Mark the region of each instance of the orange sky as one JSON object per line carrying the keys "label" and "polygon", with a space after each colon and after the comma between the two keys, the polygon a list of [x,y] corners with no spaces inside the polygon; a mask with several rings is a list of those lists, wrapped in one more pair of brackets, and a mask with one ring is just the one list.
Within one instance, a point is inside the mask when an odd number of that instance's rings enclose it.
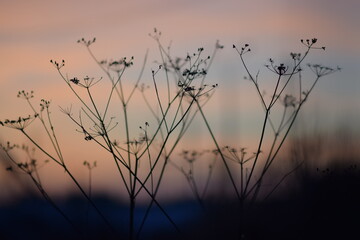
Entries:
{"label": "orange sky", "polygon": [[[67,128],[63,133],[63,141],[67,143],[77,135],[72,133],[75,127],[58,110],[57,106],[66,106],[75,101],[49,61],[65,59],[67,64],[63,71],[70,75],[102,77],[102,73],[90,58],[84,48],[75,43],[80,37],[88,38],[97,37],[98,41],[92,48],[99,58],[114,58],[126,56],[135,56],[135,65],[128,75],[129,80],[135,79],[145,53],[149,48],[149,59],[143,81],[151,85],[150,70],[156,66],[153,61],[160,58],[154,41],[148,35],[155,26],[163,32],[163,43],[167,44],[172,41],[173,54],[184,56],[200,47],[205,47],[205,51],[210,54],[215,41],[219,40],[225,47],[219,54],[209,75],[209,83],[220,83],[211,105],[206,110],[216,133],[225,145],[235,141],[251,146],[257,140],[261,114],[261,106],[250,83],[241,79],[245,74],[236,54],[231,47],[233,43],[240,45],[247,43],[251,44],[253,52],[248,57],[250,68],[255,72],[260,68],[264,78],[270,76],[262,66],[270,56],[284,60],[290,51],[303,51],[299,39],[317,37],[321,45],[327,46],[327,52],[314,52],[308,61],[343,67],[343,71],[325,79],[321,83],[303,115],[305,119],[315,113],[322,125],[330,128],[345,120],[351,126],[356,127],[356,122],[360,120],[359,91],[360,34],[358,30],[360,2],[356,0],[337,1],[319,0],[291,1],[285,0],[205,1],[160,1],[111,1],[16,1],[2,0],[0,6],[0,120],[28,113],[24,102],[15,97],[18,90],[35,90],[38,101],[42,98],[51,99],[53,103],[53,113],[58,124]],[[201,140],[201,146],[212,146],[200,122],[198,128],[194,128],[192,139]],[[22,141],[9,129],[0,128],[0,139]],[[78,150],[67,146],[68,156],[79,154]],[[133,107],[137,110],[143,106],[141,101],[135,101]],[[139,119],[139,112],[133,111],[133,119]],[[81,164],[84,159],[80,159],[74,166]],[[105,173],[109,170],[109,166],[101,170]],[[52,187],[57,180],[50,180]]]}

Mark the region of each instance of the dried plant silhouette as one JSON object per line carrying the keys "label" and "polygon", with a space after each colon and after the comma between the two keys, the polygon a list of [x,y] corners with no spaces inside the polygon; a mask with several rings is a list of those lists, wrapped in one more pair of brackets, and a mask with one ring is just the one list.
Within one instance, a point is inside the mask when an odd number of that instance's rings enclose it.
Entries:
{"label": "dried plant silhouette", "polygon": [[[209,208],[208,194],[215,185],[219,171],[226,176],[226,183],[232,186],[233,198],[238,203],[235,211],[237,216],[236,225],[237,238],[246,238],[246,223],[252,219],[246,211],[261,198],[267,199],[292,174],[300,168],[305,160],[300,160],[270,188],[264,189],[264,184],[286,141],[301,110],[321,78],[339,71],[341,68],[331,68],[316,64],[305,64],[305,60],[312,51],[324,51],[325,47],[317,47],[317,39],[300,40],[304,48],[303,53],[290,53],[291,64],[277,63],[271,58],[265,66],[274,76],[273,86],[269,89],[264,89],[260,80],[260,73],[251,73],[245,57],[251,53],[250,46],[246,44],[239,48],[233,44],[234,53],[238,55],[240,64],[249,83],[253,85],[264,113],[257,146],[254,150],[243,146],[224,146],[212,127],[204,107],[209,103],[219,83],[208,83],[206,78],[217,55],[224,47],[217,41],[210,55],[201,47],[191,54],[186,54],[184,58],[171,56],[171,46],[164,46],[161,41],[161,33],[155,28],[150,37],[155,41],[160,57],[154,69],[149,73],[145,71],[148,61],[148,51],[145,55],[135,81],[129,82],[126,76],[129,71],[133,71],[135,58],[131,57],[101,60],[93,53],[92,46],[97,40],[81,39],[77,42],[84,47],[101,71],[104,78],[80,77],[66,71],[66,61],[50,61],[67,88],[77,98],[77,103],[60,109],[76,127],[77,131],[85,140],[108,153],[101,161],[83,163],[88,175],[87,189],[82,185],[69,167],[63,154],[62,145],[66,144],[59,141],[60,126],[54,126],[50,109],[50,101],[42,99],[38,108],[34,103],[34,92],[19,91],[18,97],[24,99],[30,108],[31,114],[17,119],[0,121],[1,126],[11,128],[23,135],[32,143],[34,148],[43,153],[49,162],[58,166],[74,184],[87,202],[87,220],[90,208],[94,209],[111,235],[123,238],[121,231],[114,226],[119,224],[113,222],[94,200],[92,172],[104,161],[111,161],[117,170],[119,180],[124,188],[128,198],[128,227],[126,239],[148,239],[142,232],[148,221],[151,210],[156,207],[173,227],[179,239],[192,238],[185,235],[181,228],[157,197],[160,187],[172,183],[164,180],[165,172],[178,170],[183,176],[204,213]],[[25,173],[47,202],[72,226],[77,235],[84,237],[84,229],[80,229],[69,216],[48,193],[42,181],[39,169],[46,168],[45,162],[40,164],[30,153],[29,147],[8,143],[1,145],[9,165],[6,169],[16,174]],[[210,150],[198,149],[187,150],[179,149],[180,142],[186,141],[186,134],[195,119],[201,120],[214,147]],[[43,146],[26,130],[35,121],[39,122],[51,148]],[[151,115],[151,119],[144,119],[141,126],[135,126],[131,119],[145,108]],[[140,195],[146,195],[149,201],[141,217],[135,214],[138,207],[137,200]],[[27,153],[29,160],[18,159],[11,153],[16,150],[21,150]],[[97,93],[98,85],[107,86],[107,93],[99,99]],[[137,102],[142,102],[142,109],[129,109],[135,98]],[[314,78],[303,80],[303,71],[312,71]],[[200,160],[207,161],[206,168],[198,170],[197,164]],[[151,85],[146,84],[142,79],[151,77]],[[198,177],[198,171],[205,173]],[[264,148],[265,144],[269,144],[270,148]]]}

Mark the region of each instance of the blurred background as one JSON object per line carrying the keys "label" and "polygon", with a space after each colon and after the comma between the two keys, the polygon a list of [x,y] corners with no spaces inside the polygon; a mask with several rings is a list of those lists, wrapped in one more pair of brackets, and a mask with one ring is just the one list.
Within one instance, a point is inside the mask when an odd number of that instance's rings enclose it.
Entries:
{"label": "blurred background", "polygon": [[[50,63],[50,59],[67,62],[62,71],[70,76],[91,76],[100,79],[104,75],[83,46],[77,43],[77,39],[98,39],[91,49],[99,59],[115,59],[134,56],[134,66],[129,69],[124,78],[129,86],[133,85],[139,73],[145,54],[149,52],[142,82],[151,86],[151,70],[157,68],[160,55],[155,41],[149,35],[155,27],[162,32],[161,42],[167,47],[170,43],[173,56],[185,57],[189,53],[196,52],[199,47],[204,47],[206,54],[211,55],[217,40],[225,47],[218,53],[206,79],[209,84],[219,84],[214,96],[204,109],[221,146],[247,147],[254,152],[260,134],[263,112],[259,99],[251,82],[243,79],[246,73],[232,45],[250,44],[252,51],[246,57],[250,71],[255,74],[259,71],[260,86],[265,90],[274,82],[274,75],[264,67],[270,57],[277,62],[287,62],[290,58],[289,52],[305,52],[300,39],[317,38],[319,47],[326,46],[326,51],[313,50],[304,63],[317,63],[332,67],[341,67],[342,71],[325,77],[319,82],[302,111],[292,132],[293,139],[302,139],[313,148],[326,154],[313,160],[313,167],[323,166],[320,160],[342,159],[346,154],[355,156],[359,138],[360,102],[360,33],[358,29],[360,2],[356,0],[337,1],[333,0],[266,0],[217,1],[213,0],[153,1],[140,0],[136,1],[95,0],[79,1],[15,1],[1,0],[0,8],[0,120],[16,119],[20,116],[27,116],[31,111],[25,101],[16,97],[19,90],[34,91],[34,104],[43,99],[50,100],[54,126],[58,132],[65,158],[75,175],[86,185],[88,172],[83,165],[84,161],[97,161],[98,165],[93,174],[95,192],[124,199],[112,161],[107,161],[105,153],[82,139],[83,135],[76,132],[76,127],[58,108],[72,105],[75,110],[80,106],[55,69]],[[53,164],[49,163],[41,169],[40,173],[50,194],[61,198],[71,192],[74,186],[64,175],[63,171]],[[5,170],[9,163],[2,160],[0,170],[0,202],[4,204],[26,194],[26,182]],[[214,149],[213,143],[201,119],[196,121],[179,148],[179,152],[185,149]],[[166,176],[171,185],[164,185],[159,197],[169,200],[175,199],[179,196],[192,196],[182,174],[170,166]],[[145,106],[139,95],[135,95],[130,112],[131,128],[136,129],[152,116],[145,113]],[[18,131],[0,127],[0,142],[29,143]],[[35,124],[27,129],[45,147],[48,140]],[[304,67],[307,73],[303,77],[312,80],[314,76]],[[283,148],[283,156],[289,153],[290,146]],[[138,137],[138,130],[133,130],[133,137]],[[37,158],[45,160],[45,156],[39,154]],[[200,168],[208,165],[199,163]],[[175,157],[182,158],[176,152]]]}

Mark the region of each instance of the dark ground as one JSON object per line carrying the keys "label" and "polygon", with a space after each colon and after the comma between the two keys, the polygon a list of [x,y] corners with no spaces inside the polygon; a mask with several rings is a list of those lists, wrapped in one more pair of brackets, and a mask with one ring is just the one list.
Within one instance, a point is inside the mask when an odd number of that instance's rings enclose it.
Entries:
{"label": "dark ground", "polygon": [[[360,239],[360,171],[354,166],[344,169],[319,171],[311,176],[307,174],[303,174],[298,187],[268,201],[256,203],[246,208],[245,222],[243,234],[243,238],[239,238],[239,224],[238,205],[235,201],[220,198],[208,200],[203,208],[195,201],[185,201],[163,205],[166,210],[181,230],[180,235],[167,220],[157,207],[153,208],[139,239],[260,239],[305,239]],[[48,203],[41,199],[24,199],[19,203],[6,207],[0,208],[0,239],[127,239],[128,225],[128,211],[126,206],[107,198],[97,196],[94,200],[103,213],[114,226],[116,233],[111,232],[94,211],[90,210],[88,219],[86,215],[87,203],[81,198],[73,197],[59,204],[60,208],[66,213],[82,234],[78,236],[72,227]],[[146,208],[139,208],[136,213],[137,219],[141,219]],[[137,220],[135,228],[139,228],[140,220]]]}

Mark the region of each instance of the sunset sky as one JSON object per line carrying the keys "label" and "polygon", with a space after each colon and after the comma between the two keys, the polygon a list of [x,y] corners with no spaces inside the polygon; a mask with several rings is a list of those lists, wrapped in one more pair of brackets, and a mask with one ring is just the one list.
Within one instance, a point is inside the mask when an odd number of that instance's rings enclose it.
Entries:
{"label": "sunset sky", "polygon": [[[250,82],[243,79],[246,74],[232,45],[250,44],[252,51],[247,57],[251,71],[255,73],[260,70],[260,82],[267,86],[270,75],[264,66],[270,57],[278,61],[287,61],[290,52],[304,52],[304,47],[300,44],[300,39],[317,37],[320,46],[326,46],[326,51],[313,51],[306,62],[323,64],[332,67],[342,67],[342,71],[321,79],[298,121],[310,128],[321,127],[321,131],[332,132],[340,123],[359,133],[360,109],[360,45],[359,16],[360,1],[356,0],[222,0],[184,0],[180,1],[148,0],[61,1],[23,0],[15,1],[1,0],[0,8],[0,120],[27,115],[30,110],[22,100],[15,97],[19,90],[35,91],[36,102],[44,98],[52,101],[52,112],[69,158],[76,155],[77,161],[73,166],[78,167],[85,159],[96,160],[98,152],[84,151],[76,147],[79,139],[74,126],[59,110],[58,106],[66,107],[74,102],[74,109],[78,106],[75,99],[50,62],[50,59],[67,61],[63,71],[71,76],[87,76],[102,77],[103,73],[92,60],[84,47],[75,42],[81,38],[91,39],[96,36],[97,41],[92,48],[98,59],[128,57],[135,56],[135,63],[128,75],[131,85],[141,67],[145,53],[149,49],[149,60],[144,73],[143,82],[151,85],[151,69],[158,67],[154,60],[159,60],[160,56],[155,41],[148,35],[155,27],[162,32],[162,41],[166,46],[171,42],[173,55],[184,56],[203,46],[207,54],[211,54],[217,39],[225,48],[218,53],[208,77],[209,84],[220,84],[214,97],[205,110],[217,136],[222,140],[224,145],[239,141],[239,145],[253,144],[258,137],[262,114],[261,105]],[[201,147],[212,147],[205,128],[194,128],[192,138],[198,140]],[[26,141],[13,130],[0,127],[0,141]],[[140,111],[132,111],[135,127],[142,123],[142,102],[134,101],[134,108]],[[99,176],[103,176],[113,166],[105,163],[99,169]],[[105,180],[98,179],[101,186],[110,188]],[[56,180],[51,179],[49,185],[56,186]],[[82,178],[85,174],[79,170],[77,174]],[[32,128],[31,133],[38,134],[36,128]],[[44,137],[38,136],[40,141],[46,141]],[[43,172],[45,176],[49,177],[49,173]],[[60,177],[63,172],[56,172]]]}

